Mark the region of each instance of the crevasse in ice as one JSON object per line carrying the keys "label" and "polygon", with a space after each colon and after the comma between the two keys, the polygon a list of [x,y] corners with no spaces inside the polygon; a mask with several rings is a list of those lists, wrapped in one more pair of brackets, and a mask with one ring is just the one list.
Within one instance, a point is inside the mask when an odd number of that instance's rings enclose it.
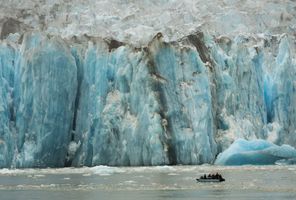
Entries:
{"label": "crevasse in ice", "polygon": [[[295,125],[296,120],[295,109],[295,75],[294,46],[289,42],[290,38],[284,35],[280,36],[259,35],[255,37],[239,36],[234,38],[209,36],[199,32],[187,36],[175,42],[164,42],[161,34],[157,34],[154,39],[145,46],[137,49],[131,45],[112,40],[82,36],[67,40],[40,33],[28,33],[17,42],[9,40],[2,40],[0,48],[0,149],[0,167],[48,167],[110,165],[148,165],[213,163],[217,155],[229,147],[236,139],[243,138],[247,140],[260,139],[269,141],[279,145],[288,144],[295,147]],[[281,156],[281,149],[274,148],[272,155]]]}

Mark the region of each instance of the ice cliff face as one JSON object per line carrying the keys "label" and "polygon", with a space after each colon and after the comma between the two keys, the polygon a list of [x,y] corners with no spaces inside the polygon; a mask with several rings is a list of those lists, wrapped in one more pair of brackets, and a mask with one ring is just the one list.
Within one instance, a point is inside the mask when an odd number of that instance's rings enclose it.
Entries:
{"label": "ice cliff face", "polygon": [[148,165],[213,163],[217,154],[229,147],[232,142],[240,137],[249,140],[260,138],[279,144],[289,144],[296,147],[295,125],[296,121],[295,104],[295,55],[293,39],[287,35],[258,35],[254,37],[240,36],[229,38],[225,36],[215,37],[198,32],[172,42],[165,42],[161,33],[157,34],[147,45],[140,48],[114,40],[91,37],[74,37],[68,40],[42,33],[27,33],[22,37],[12,34],[1,42],[0,51],[0,167],[47,167],[109,165]]}
{"label": "ice cliff face", "polygon": [[13,138],[11,123],[13,116],[11,115],[12,101],[12,91],[14,79],[14,68],[13,63],[16,57],[14,49],[4,44],[1,44],[0,49],[0,80],[0,124],[1,122],[0,131],[0,138],[1,136],[0,145],[1,152],[0,157],[0,167],[10,166],[12,161],[15,142]]}
{"label": "ice cliff face", "polygon": [[1,166],[6,167],[11,165],[20,167],[41,166],[64,166],[65,157],[68,147],[74,114],[74,105],[77,87],[77,69],[75,61],[68,48],[62,40],[55,38],[49,39],[39,34],[28,34],[23,40],[22,46],[19,48],[13,47],[7,44],[2,44],[1,49],[1,105],[1,126],[2,154]]}
{"label": "ice cliff face", "polygon": [[213,163],[218,154],[226,149],[239,138],[249,140],[262,139],[279,145],[286,144],[296,147],[295,41],[296,21],[295,13],[296,5],[294,0],[275,1],[271,0],[213,0],[209,1],[199,0],[165,0],[137,1],[115,0],[27,0],[21,3],[17,0],[0,1],[0,167],[48,167],[108,165],[145,165]]}
{"label": "ice cliff face", "polygon": [[145,49],[134,49],[125,45],[110,51],[110,47],[101,42],[89,45],[85,54],[82,82],[80,88],[80,101],[77,114],[77,120],[74,137],[76,143],[82,144],[73,159],[74,165],[95,165],[100,164],[123,165],[153,165],[182,163],[187,164],[195,164],[212,161],[216,152],[216,146],[213,137],[213,123],[210,81],[208,77],[208,71],[199,57],[197,51],[189,47],[180,47],[160,42],[156,37]]}
{"label": "ice cliff face", "polygon": [[63,166],[66,153],[68,147],[74,114],[74,108],[77,86],[77,67],[74,59],[64,42],[57,38],[47,38],[37,34],[35,35],[29,35],[25,36],[17,61],[17,66],[15,70],[15,82],[13,95],[14,99],[15,115],[16,140],[17,150],[16,165],[21,167],[38,166]]}

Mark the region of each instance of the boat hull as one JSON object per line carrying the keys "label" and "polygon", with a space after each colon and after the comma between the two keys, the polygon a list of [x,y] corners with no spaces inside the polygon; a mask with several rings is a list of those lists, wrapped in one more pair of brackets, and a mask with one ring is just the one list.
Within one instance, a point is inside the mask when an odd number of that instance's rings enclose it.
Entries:
{"label": "boat hull", "polygon": [[198,183],[199,182],[222,182],[226,180],[224,179],[196,179]]}

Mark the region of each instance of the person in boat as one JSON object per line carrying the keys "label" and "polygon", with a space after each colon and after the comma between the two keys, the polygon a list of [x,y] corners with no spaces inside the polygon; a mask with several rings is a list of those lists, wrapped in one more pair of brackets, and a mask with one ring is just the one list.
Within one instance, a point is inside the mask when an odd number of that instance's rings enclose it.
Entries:
{"label": "person in boat", "polygon": [[219,175],[221,174],[216,173],[215,178],[218,179],[219,179]]}
{"label": "person in boat", "polygon": [[210,179],[219,179],[223,177],[218,173],[214,174],[209,174],[207,178]]}
{"label": "person in boat", "polygon": [[222,177],[222,175],[218,173],[214,174],[210,174],[206,175],[207,174],[202,175],[199,179],[195,179],[199,182],[222,182],[226,180]]}
{"label": "person in boat", "polygon": [[204,175],[199,178],[201,179],[223,179],[221,175],[222,174],[217,173],[215,174],[207,174],[209,175],[204,174]]}

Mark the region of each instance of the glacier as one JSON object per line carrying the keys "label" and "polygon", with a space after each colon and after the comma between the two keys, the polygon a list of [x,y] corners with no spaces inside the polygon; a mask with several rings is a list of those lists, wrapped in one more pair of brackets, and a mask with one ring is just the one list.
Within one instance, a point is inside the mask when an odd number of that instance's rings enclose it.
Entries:
{"label": "glacier", "polygon": [[[195,1],[124,1],[120,0],[94,1],[29,0],[21,4],[15,0],[1,2],[0,11],[0,168],[8,168],[90,166],[104,165],[117,166],[165,165],[214,163],[223,164],[242,163],[247,160],[254,164],[261,163],[294,163],[293,157],[282,156],[283,147],[296,147],[295,32],[294,2],[286,0],[282,3],[265,0],[256,3],[252,0],[247,1],[217,0],[206,2],[201,0]],[[229,151],[238,147],[244,158],[234,155],[237,159],[228,163]],[[261,153],[268,147],[275,147],[266,159]],[[259,140],[260,149],[253,149],[256,145]],[[251,157],[246,158],[244,153],[249,154],[252,149]]]}
{"label": "glacier", "polygon": [[296,29],[295,4],[294,0],[283,0],[279,1],[267,0],[262,0],[258,1],[254,0],[213,0],[209,1],[201,0],[137,0],[73,0],[69,1],[61,0],[28,0],[20,2],[19,0],[1,0],[0,13],[0,39],[3,39],[11,33],[23,33],[33,30],[41,31],[51,35],[56,35],[67,39],[73,36],[81,36],[85,34],[94,37],[111,38],[140,47],[146,45],[154,36],[158,32],[162,32],[165,38],[170,41],[176,41],[182,37],[190,34],[194,31],[202,29],[203,31],[217,36],[224,35],[234,37],[241,34],[245,35],[262,33],[269,34],[278,34],[287,33],[293,35]]}
{"label": "glacier", "polygon": [[[49,167],[106,165],[117,166],[128,166],[213,163],[219,153],[224,152],[235,141],[240,138],[251,140],[259,139],[280,145],[287,144],[295,147],[295,79],[295,62],[293,56],[294,47],[290,44],[291,38],[287,35],[259,35],[255,37],[238,36],[232,39],[225,36],[215,37],[199,32],[186,36],[175,42],[166,42],[162,34],[158,33],[145,47],[139,48],[115,40],[87,37],[75,38],[68,40],[38,32],[32,32],[24,35],[19,43],[12,37],[2,41],[0,50],[1,88],[0,116],[1,128],[1,167]],[[217,163],[229,163],[226,161],[220,162],[218,157]]]}
{"label": "glacier", "polygon": [[[215,143],[213,137],[213,128],[212,107],[210,89],[210,81],[207,75],[207,70],[196,52],[192,48],[180,49],[161,42],[156,38],[147,49],[139,51],[122,46],[110,53],[106,44],[99,43],[90,45],[85,53],[84,74],[80,87],[81,96],[77,114],[77,120],[74,137],[76,143],[82,142],[77,155],[73,160],[74,165],[96,165],[100,164],[117,165],[152,165],[184,163],[189,164],[209,162],[213,159],[215,152]],[[208,137],[201,137],[205,131]],[[197,115],[199,109],[203,112]]]}

